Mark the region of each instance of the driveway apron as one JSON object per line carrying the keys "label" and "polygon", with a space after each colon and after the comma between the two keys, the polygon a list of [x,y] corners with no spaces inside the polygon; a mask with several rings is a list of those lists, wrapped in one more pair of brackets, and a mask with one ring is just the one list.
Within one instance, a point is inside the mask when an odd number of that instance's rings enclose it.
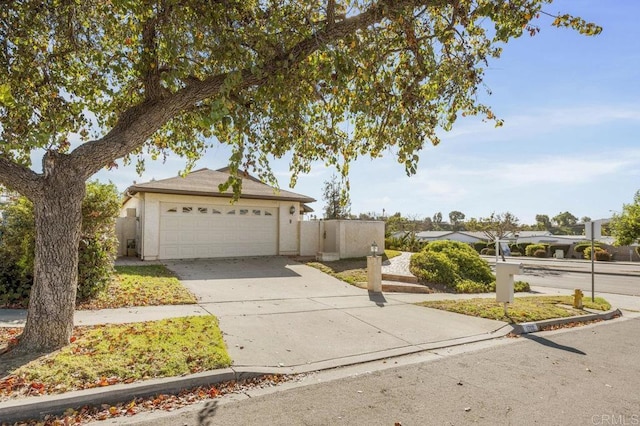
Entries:
{"label": "driveway apron", "polygon": [[295,367],[305,365],[323,365],[327,367],[381,358],[459,343],[497,337],[506,324],[502,322],[470,317],[419,307],[407,302],[407,297],[395,297],[390,294],[374,294],[347,284],[310,267],[285,257],[254,257],[248,258],[168,261],[165,265],[176,273],[186,287],[196,295],[202,308],[218,317],[234,366],[255,367]]}

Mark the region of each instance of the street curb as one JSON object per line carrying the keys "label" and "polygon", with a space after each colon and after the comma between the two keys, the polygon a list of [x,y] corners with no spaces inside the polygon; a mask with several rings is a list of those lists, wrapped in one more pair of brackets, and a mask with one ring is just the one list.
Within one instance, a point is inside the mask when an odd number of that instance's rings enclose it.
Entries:
{"label": "street curb", "polygon": [[179,377],[155,379],[139,383],[123,384],[69,392],[64,394],[22,398],[0,403],[0,418],[2,422],[10,424],[28,419],[41,419],[48,415],[59,415],[70,409],[79,409],[87,405],[110,404],[122,403],[136,398],[162,394],[177,394],[182,390],[231,381],[240,381],[267,375],[300,374],[331,369],[439,349],[499,338],[511,333],[520,335],[538,331],[543,327],[574,322],[585,322],[599,319],[606,320],[623,314],[618,308],[607,312],[512,325],[505,325],[488,333],[426,344],[419,344],[377,352],[299,365],[276,367],[238,366]]}
{"label": "street curb", "polygon": [[150,396],[163,393],[170,394],[176,394],[185,389],[231,381],[239,381],[269,374],[278,374],[277,369],[256,369],[249,371],[242,369],[225,368],[218,370],[193,374],[187,376],[155,379],[139,383],[115,385],[46,396],[21,398],[0,403],[0,420],[10,424],[28,419],[41,419],[48,415],[58,415],[69,409],[79,409],[85,405],[112,404],[129,401],[136,398]]}
{"label": "street curb", "polygon": [[60,415],[69,409],[79,409],[85,406],[122,403],[136,398],[164,394],[177,394],[182,390],[231,381],[240,381],[267,375],[292,375],[332,369],[438,349],[504,337],[511,331],[508,324],[493,331],[478,335],[458,338],[445,341],[414,345],[365,354],[360,354],[331,360],[327,360],[306,364],[278,367],[234,366],[228,368],[178,377],[155,379],[139,383],[122,384],[77,391],[56,395],[37,396],[17,399],[0,403],[0,424],[36,419],[42,419],[48,415]]}
{"label": "street curb", "polygon": [[518,335],[531,333],[539,331],[543,328],[551,326],[580,322],[586,322],[596,320],[609,320],[617,316],[622,316],[622,312],[618,308],[600,313],[594,313],[585,315],[581,315],[563,318],[546,320],[541,321],[524,323],[512,325],[512,333]]}

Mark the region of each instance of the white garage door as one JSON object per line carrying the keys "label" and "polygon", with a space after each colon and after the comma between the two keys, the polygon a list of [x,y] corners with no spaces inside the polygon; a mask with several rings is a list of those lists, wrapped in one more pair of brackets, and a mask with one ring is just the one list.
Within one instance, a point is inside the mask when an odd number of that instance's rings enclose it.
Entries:
{"label": "white garage door", "polygon": [[160,232],[160,259],[174,259],[273,255],[277,255],[277,211],[276,207],[228,206],[187,203],[180,204],[170,203],[161,203]]}

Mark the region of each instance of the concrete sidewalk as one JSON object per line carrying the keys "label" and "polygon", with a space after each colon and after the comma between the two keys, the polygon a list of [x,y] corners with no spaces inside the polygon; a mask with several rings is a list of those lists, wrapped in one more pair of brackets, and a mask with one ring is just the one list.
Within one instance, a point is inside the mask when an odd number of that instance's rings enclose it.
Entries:
{"label": "concrete sidewalk", "polygon": [[[0,403],[0,418],[17,419],[61,412],[68,408],[90,404],[112,403],[138,397],[231,380],[239,380],[264,374],[294,374],[334,368],[501,337],[512,331],[512,327],[506,323],[420,307],[412,304],[423,300],[458,299],[489,296],[482,295],[371,293],[347,284],[311,268],[286,258],[260,258],[180,261],[166,263],[198,298],[199,303],[195,305],[140,307],[76,312],[75,321],[77,325],[136,322],[195,315],[214,315],[218,317],[233,364],[231,368],[182,377],[167,378],[58,395],[22,399]],[[22,326],[27,315],[24,311],[0,310],[0,326]]]}
{"label": "concrete sidewalk", "polygon": [[[317,270],[284,257],[182,261],[170,261],[166,264],[197,297],[200,302],[196,305],[154,306],[76,312],[75,321],[77,325],[136,322],[194,315],[216,315],[235,367],[277,367],[292,371],[303,366],[305,370],[313,366],[327,368],[468,342],[494,338],[506,334],[510,329],[505,322],[477,318],[415,306],[415,302],[435,298],[446,299],[471,296],[444,294],[435,295],[390,293],[373,294],[340,281]],[[27,315],[24,311],[0,310],[0,326],[22,326]]]}

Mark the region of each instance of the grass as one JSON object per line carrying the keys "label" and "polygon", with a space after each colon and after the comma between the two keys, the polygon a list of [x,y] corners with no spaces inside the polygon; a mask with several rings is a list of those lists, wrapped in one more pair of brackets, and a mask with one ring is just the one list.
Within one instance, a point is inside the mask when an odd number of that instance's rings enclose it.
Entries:
{"label": "grass", "polygon": [[138,306],[187,304],[196,303],[196,299],[180,282],[174,274],[162,265],[146,265],[142,266],[115,266],[116,274],[114,279],[105,290],[92,299],[79,303],[76,309],[99,309]]}
{"label": "grass", "polygon": [[[516,323],[536,321],[587,314],[590,312],[572,308],[573,296],[529,296],[515,298],[513,303],[508,306],[508,318],[504,314],[503,304],[497,302],[492,298],[478,298],[463,300],[428,301],[417,304],[421,306],[449,311],[472,316],[505,321]],[[593,303],[590,298],[583,298],[583,307],[603,311],[611,308],[610,304],[603,298],[597,297]]]}
{"label": "grass", "polygon": [[30,362],[11,372],[9,376],[0,382],[0,398],[40,394],[50,394],[137,381],[154,378],[177,376],[226,367],[231,364],[217,319],[212,316],[196,316],[120,325],[109,325],[93,327],[76,327],[71,344],[58,351]]}
{"label": "grass", "polygon": [[[367,283],[367,261],[365,256],[360,258],[341,259],[336,261],[321,262],[323,261],[308,262],[307,265],[315,268],[325,273],[357,287],[359,283]],[[400,255],[401,251],[391,250],[385,250],[382,259],[383,262],[387,260]]]}

